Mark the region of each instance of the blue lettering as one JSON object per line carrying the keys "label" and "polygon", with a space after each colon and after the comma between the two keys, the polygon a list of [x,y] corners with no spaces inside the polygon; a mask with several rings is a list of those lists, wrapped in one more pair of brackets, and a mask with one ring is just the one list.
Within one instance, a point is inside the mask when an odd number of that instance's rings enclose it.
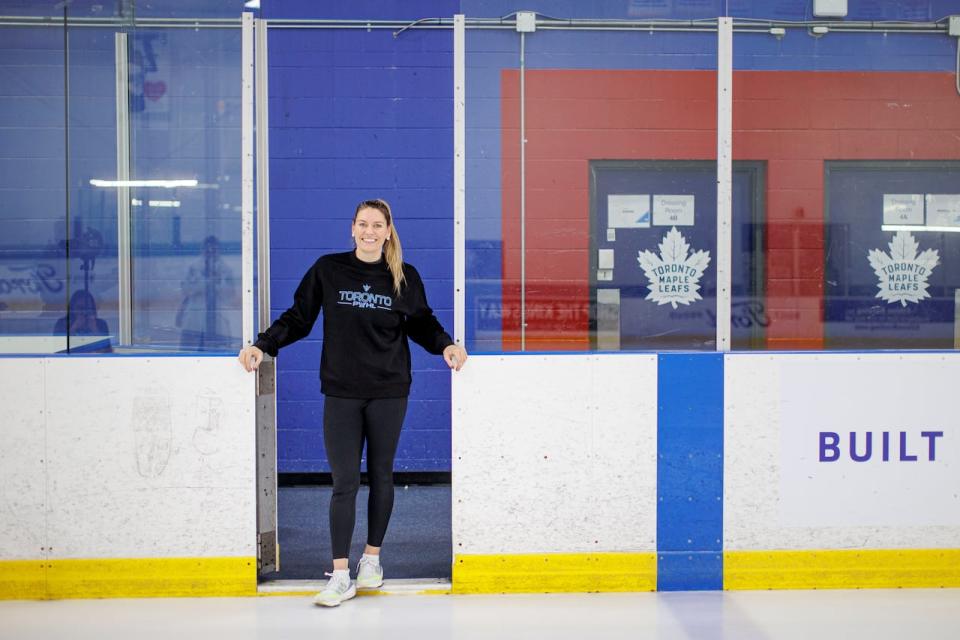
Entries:
{"label": "blue lettering", "polygon": [[[910,432],[904,431],[896,432],[882,431],[849,431],[849,459],[854,462],[866,462],[871,460],[873,455],[873,443],[875,434],[880,439],[881,455],[880,459],[885,462],[895,459],[904,462],[917,462],[920,455],[909,453],[908,438]],[[840,445],[841,437],[838,432],[822,431],[819,435],[819,462],[832,462],[840,460],[844,455]],[[936,462],[936,454],[937,438],[944,438],[944,431],[931,431],[920,431],[920,437],[927,439],[927,457],[925,461]],[[897,458],[891,458],[891,433],[899,433]]]}
{"label": "blue lettering", "polygon": [[923,431],[920,436],[928,438],[928,461],[935,461],[935,457],[936,437],[943,437],[944,433],[941,431]]}
{"label": "blue lettering", "polygon": [[[831,462],[839,459],[840,453],[838,445],[840,440],[839,434],[832,432],[820,432],[820,453],[819,458],[820,462]],[[826,453],[829,449],[831,456],[827,457]],[[827,443],[828,437],[831,442]]]}
{"label": "blue lettering", "polygon": [[917,456],[908,454],[907,451],[906,438],[907,440],[907,432],[901,430],[900,435],[900,461],[917,461]]}
{"label": "blue lettering", "polygon": [[867,431],[866,434],[866,452],[862,455],[858,455],[856,445],[856,432],[850,432],[850,451],[851,459],[856,462],[862,462],[867,461],[870,459],[872,452],[872,432]]}

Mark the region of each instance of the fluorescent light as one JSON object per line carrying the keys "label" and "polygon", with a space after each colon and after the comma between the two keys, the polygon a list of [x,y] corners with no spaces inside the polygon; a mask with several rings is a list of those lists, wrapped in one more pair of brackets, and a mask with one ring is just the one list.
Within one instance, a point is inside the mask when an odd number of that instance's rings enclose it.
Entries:
{"label": "fluorescent light", "polygon": [[134,206],[141,206],[143,205],[143,201],[139,199],[135,198],[131,199],[131,205]]}
{"label": "fluorescent light", "polygon": [[912,225],[882,225],[881,229],[885,231],[918,231],[941,232],[960,232],[960,226],[955,227],[945,226],[934,226]]}
{"label": "fluorescent light", "polygon": [[180,180],[176,179],[168,180],[108,180],[90,179],[90,185],[98,187],[154,187],[165,188],[188,187],[196,187],[199,181],[195,179],[184,179]]}
{"label": "fluorescent light", "polygon": [[260,9],[260,0],[248,0],[244,4],[244,8],[255,9]]}

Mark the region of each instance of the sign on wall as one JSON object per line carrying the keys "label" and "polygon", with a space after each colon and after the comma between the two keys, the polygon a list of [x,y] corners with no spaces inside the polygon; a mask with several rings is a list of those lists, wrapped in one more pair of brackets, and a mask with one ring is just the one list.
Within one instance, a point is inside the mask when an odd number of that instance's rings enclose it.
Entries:
{"label": "sign on wall", "polygon": [[883,225],[924,225],[924,199],[922,194],[883,194]]}
{"label": "sign on wall", "polygon": [[658,247],[659,255],[650,251],[639,251],[638,263],[649,281],[649,292],[645,299],[654,301],[659,305],[671,304],[675,310],[678,304],[688,305],[695,300],[701,300],[700,290],[700,279],[710,262],[710,251],[700,250],[691,252],[691,247],[682,234],[674,226],[663,238]]}
{"label": "sign on wall", "polygon": [[914,359],[891,356],[865,356],[832,362],[796,361],[782,367],[780,414],[780,513],[783,525],[803,527],[960,525],[960,426],[956,418],[955,366],[950,368],[946,359]]}
{"label": "sign on wall", "polygon": [[633,195],[617,194],[608,196],[608,229],[623,228],[650,228],[650,195]]}
{"label": "sign on wall", "polygon": [[694,211],[695,195],[655,195],[653,199],[653,225],[658,226],[693,226],[695,222]]}
{"label": "sign on wall", "polygon": [[879,280],[879,292],[875,295],[889,303],[899,303],[905,307],[908,302],[918,303],[925,298],[929,298],[928,279],[939,261],[939,252],[933,248],[919,252],[919,244],[909,232],[899,230],[889,243],[890,253],[877,249],[869,251],[868,259]]}

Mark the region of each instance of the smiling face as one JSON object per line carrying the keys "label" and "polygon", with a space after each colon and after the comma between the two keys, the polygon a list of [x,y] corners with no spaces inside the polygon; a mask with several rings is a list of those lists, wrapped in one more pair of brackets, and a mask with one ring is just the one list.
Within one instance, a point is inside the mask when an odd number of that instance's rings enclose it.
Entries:
{"label": "smiling face", "polygon": [[358,211],[353,222],[351,230],[356,246],[356,254],[359,259],[366,262],[377,262],[381,257],[384,244],[390,236],[390,230],[386,217],[382,211],[368,206]]}

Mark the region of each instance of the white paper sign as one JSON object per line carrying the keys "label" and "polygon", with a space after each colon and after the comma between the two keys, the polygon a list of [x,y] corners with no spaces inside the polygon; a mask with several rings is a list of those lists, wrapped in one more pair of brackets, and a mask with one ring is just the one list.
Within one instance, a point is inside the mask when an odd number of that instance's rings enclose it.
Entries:
{"label": "white paper sign", "polygon": [[883,225],[922,225],[924,221],[924,202],[922,194],[883,194]]}
{"label": "white paper sign", "polygon": [[653,200],[653,226],[694,226],[694,195],[654,195]]}
{"label": "white paper sign", "polygon": [[946,226],[951,227],[960,226],[960,195],[948,194],[926,194],[927,226]]}
{"label": "white paper sign", "polygon": [[598,252],[598,269],[614,269],[614,261],[615,255],[613,249],[600,249]]}
{"label": "white paper sign", "polygon": [[794,362],[786,364],[781,371],[780,424],[780,514],[783,525],[804,527],[960,525],[960,428],[956,419],[955,386],[947,364],[933,366],[941,371],[931,371],[930,363],[881,357],[835,362],[828,367],[819,362]]}
{"label": "white paper sign", "polygon": [[639,195],[608,195],[608,228],[647,228],[651,226],[650,219],[650,196],[646,194]]}
{"label": "white paper sign", "polygon": [[596,289],[597,295],[597,304],[608,304],[619,305],[621,300],[620,295],[620,289]]}

